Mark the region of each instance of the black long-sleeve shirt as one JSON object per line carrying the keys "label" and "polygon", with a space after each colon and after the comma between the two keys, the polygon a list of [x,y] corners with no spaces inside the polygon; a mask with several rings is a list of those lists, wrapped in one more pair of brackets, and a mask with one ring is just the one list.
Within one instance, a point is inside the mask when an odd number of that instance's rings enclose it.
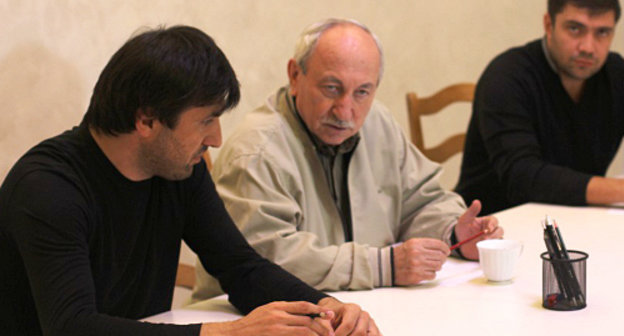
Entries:
{"label": "black long-sleeve shirt", "polygon": [[468,130],[460,177],[456,191],[463,196],[467,204],[478,198],[483,202],[483,213],[487,214],[530,201],[572,205],[586,205],[586,188],[591,177],[604,175],[617,150],[624,133],[624,61],[618,54],[610,53],[602,69],[586,81],[581,100],[576,104],[569,96],[562,85],[559,77],[548,63],[539,39],[521,47],[512,49],[495,58],[488,66],[478,82],[473,107],[473,112]]}
{"label": "black long-sleeve shirt", "polygon": [[325,296],[256,254],[231,221],[202,162],[195,166],[191,177],[181,181],[170,181],[157,177],[139,182],[132,182],[119,173],[98,147],[85,126],[81,126],[40,144],[23,156],[10,172],[0,189],[0,332],[16,335],[198,335],[200,325],[181,326],[144,323],[134,320],[168,310],[171,304],[181,238],[198,254],[206,270],[217,277],[234,305],[245,314],[260,305],[276,300],[302,300],[316,302]]}

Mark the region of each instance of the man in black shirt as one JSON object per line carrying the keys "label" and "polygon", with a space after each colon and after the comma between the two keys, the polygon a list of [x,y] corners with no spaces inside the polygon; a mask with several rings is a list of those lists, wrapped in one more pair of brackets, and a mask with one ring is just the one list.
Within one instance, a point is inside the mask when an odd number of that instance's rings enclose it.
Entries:
{"label": "man in black shirt", "polygon": [[618,0],[548,0],[548,12],[544,18],[545,37],[501,54],[491,62],[478,82],[473,108],[473,113],[468,130],[460,177],[456,190],[469,203],[479,198],[483,205],[483,213],[487,214],[529,201],[572,205],[601,204],[624,201],[624,180],[603,177],[618,148],[624,132],[624,61],[620,55],[608,51],[614,36],[615,25],[621,13]]}
{"label": "man in black shirt", "polygon": [[[35,146],[15,164],[0,189],[0,322],[2,333],[15,335],[295,335],[337,335],[379,333],[373,321],[355,305],[342,303],[308,286],[279,267],[262,258],[250,247],[232,222],[215,190],[201,157],[207,147],[221,145],[219,115],[237,104],[240,96],[237,79],[226,57],[208,36],[194,28],[181,26],[147,32],[132,38],[111,59],[97,81],[87,113],[79,126]],[[207,270],[218,278],[233,305],[247,315],[238,321],[181,326],[144,323],[135,320],[170,309],[181,238],[196,252]],[[303,315],[325,312],[325,317],[313,319]]]}

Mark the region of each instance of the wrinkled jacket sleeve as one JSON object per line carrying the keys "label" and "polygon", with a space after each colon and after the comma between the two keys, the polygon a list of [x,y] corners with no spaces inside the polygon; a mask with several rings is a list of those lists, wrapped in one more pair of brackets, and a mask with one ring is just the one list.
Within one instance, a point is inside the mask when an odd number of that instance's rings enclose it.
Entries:
{"label": "wrinkled jacket sleeve", "polygon": [[410,143],[405,136],[401,136],[400,142],[403,153],[400,157],[400,166],[402,185],[402,201],[401,224],[399,236],[399,241],[403,241],[417,237],[427,237],[441,239],[450,244],[451,231],[458,218],[466,209],[465,205],[461,197],[455,193],[442,188],[439,181],[442,170],[441,166],[429,160]]}

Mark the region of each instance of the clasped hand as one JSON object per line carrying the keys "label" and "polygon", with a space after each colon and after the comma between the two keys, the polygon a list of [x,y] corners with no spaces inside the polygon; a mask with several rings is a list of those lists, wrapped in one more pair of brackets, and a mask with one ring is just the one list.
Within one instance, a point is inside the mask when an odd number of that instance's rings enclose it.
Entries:
{"label": "clasped hand", "polygon": [[[369,335],[376,336],[381,334],[371,317],[357,305],[343,303],[332,297],[327,297],[320,300],[317,305],[307,302],[274,302],[258,307],[246,316],[234,321],[218,323],[207,323],[202,325],[200,336],[217,335],[251,335],[255,336],[304,335],[336,336],[349,335]],[[321,317],[311,318],[308,314],[321,314]]]}

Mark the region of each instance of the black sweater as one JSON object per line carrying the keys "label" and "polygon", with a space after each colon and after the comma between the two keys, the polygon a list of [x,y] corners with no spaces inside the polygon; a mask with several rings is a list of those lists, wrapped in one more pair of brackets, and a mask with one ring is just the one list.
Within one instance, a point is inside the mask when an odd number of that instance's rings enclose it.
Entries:
{"label": "black sweater", "polygon": [[483,201],[483,214],[487,214],[530,201],[572,205],[586,205],[585,193],[591,176],[604,175],[617,150],[624,133],[624,62],[618,54],[610,53],[602,69],[586,81],[582,97],[578,103],[574,103],[563,87],[559,77],[548,64],[540,39],[521,47],[512,49],[495,58],[486,69],[479,81],[476,90],[472,116],[468,130],[460,177],[456,190],[468,204],[475,199]]}
{"label": "black sweater", "polygon": [[0,333],[14,335],[199,335],[199,325],[183,326],[149,324],[133,320],[169,310],[171,303],[181,238],[198,254],[206,270],[218,278],[233,305],[245,313],[260,305],[276,300],[302,300],[316,302],[325,296],[256,254],[234,225],[222,204],[203,162],[195,166],[191,177],[181,181],[170,181],[157,177],[139,182],[131,182],[117,171],[82,125],[59,136],[43,142],[32,149],[12,168],[0,190]]}

